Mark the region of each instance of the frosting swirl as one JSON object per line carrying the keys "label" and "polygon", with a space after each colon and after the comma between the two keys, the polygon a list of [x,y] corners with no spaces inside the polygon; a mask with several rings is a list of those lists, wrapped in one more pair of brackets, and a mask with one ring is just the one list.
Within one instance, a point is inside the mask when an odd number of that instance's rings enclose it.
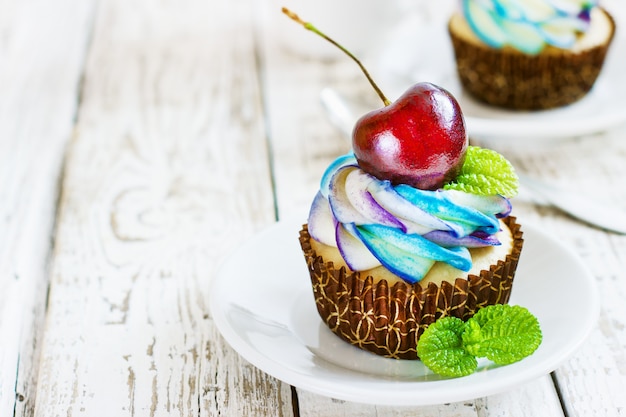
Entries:
{"label": "frosting swirl", "polygon": [[505,217],[510,213],[511,205],[507,198],[500,196],[480,196],[454,190],[425,191],[405,185],[392,185],[390,181],[377,179],[359,168],[353,155],[349,154],[339,158],[332,163],[323,175],[320,189],[313,202],[308,218],[309,231],[313,239],[327,245],[337,247],[349,268],[356,271],[362,271],[382,265],[406,281],[412,283],[421,280],[436,262],[444,262],[460,270],[467,271],[472,267],[472,261],[468,248],[492,246],[501,244],[494,235],[500,230],[499,217]]}
{"label": "frosting swirl", "polygon": [[563,49],[572,47],[580,34],[586,32],[590,24],[590,12],[597,4],[597,0],[462,0],[463,6],[463,12],[473,32],[486,44],[495,48],[501,48],[507,45],[529,54],[537,54],[548,45]]}

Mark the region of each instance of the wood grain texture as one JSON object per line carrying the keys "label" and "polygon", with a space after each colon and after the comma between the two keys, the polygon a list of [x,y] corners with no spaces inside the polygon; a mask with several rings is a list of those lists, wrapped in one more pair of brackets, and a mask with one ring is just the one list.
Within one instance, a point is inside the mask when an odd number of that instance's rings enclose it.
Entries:
{"label": "wood grain texture", "polygon": [[[601,312],[597,326],[583,346],[556,371],[558,385],[565,404],[568,416],[617,416],[626,414],[626,401],[624,395],[626,390],[626,308],[623,301],[626,295],[626,236],[603,232],[589,227],[550,207],[525,205],[520,207],[524,214],[573,250],[585,263],[596,280],[601,300]],[[623,181],[626,176],[626,126],[620,126],[610,132],[530,147],[519,144],[511,144],[501,149],[520,169],[571,190],[626,210],[626,188]]]}
{"label": "wood grain texture", "polygon": [[90,32],[93,1],[60,0],[53,3],[35,0],[19,1],[2,1],[0,16],[0,334],[0,416],[32,415],[35,399],[40,339],[44,324],[48,283],[48,268],[65,146],[71,135],[78,102],[79,85]]}
{"label": "wood grain texture", "polygon": [[[548,375],[510,392],[495,395],[470,401],[439,405],[416,407],[373,406],[325,398],[301,390],[297,391],[302,417],[325,417],[351,416],[373,417],[378,416],[401,417],[440,417],[444,416],[465,417],[475,417],[524,415],[550,416],[562,416],[563,412],[559,403],[554,401],[556,394],[551,378]],[[537,405],[541,403],[541,408]]]}
{"label": "wood grain texture", "polygon": [[111,0],[100,4],[86,71],[84,97],[78,118],[77,133],[69,151],[61,202],[47,324],[42,355],[36,409],[36,416],[67,415],[112,416],[285,415],[291,413],[291,389],[246,363],[222,341],[212,322],[207,303],[210,284],[223,257],[255,231],[274,221],[274,208],[253,46],[253,2],[242,0],[223,2],[182,1],[166,2]]}

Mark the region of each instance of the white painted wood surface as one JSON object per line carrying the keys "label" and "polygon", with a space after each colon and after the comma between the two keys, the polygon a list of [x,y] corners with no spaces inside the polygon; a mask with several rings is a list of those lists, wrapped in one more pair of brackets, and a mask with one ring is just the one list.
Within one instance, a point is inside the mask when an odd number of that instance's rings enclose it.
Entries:
{"label": "white painted wood surface", "polygon": [[[317,188],[320,175],[330,161],[349,146],[326,120],[317,98],[321,87],[332,86],[374,103],[376,99],[356,66],[341,56],[321,63],[284,50],[274,35],[279,6],[274,0],[182,1],[115,0],[87,1],[3,0],[0,4],[0,367],[0,416],[263,416],[596,416],[626,416],[626,332],[626,238],[587,227],[555,210],[521,198],[515,204],[516,215],[555,234],[581,256],[595,276],[604,303],[600,320],[589,340],[554,373],[507,392],[466,402],[425,407],[381,407],[334,400],[293,388],[252,367],[224,342],[211,320],[207,303],[210,282],[224,256],[274,219],[304,214]],[[626,125],[606,133],[544,144],[492,143],[521,170],[564,186],[586,190],[626,209]],[[616,0],[607,4],[624,15]]]}
{"label": "white painted wood surface", "polygon": [[58,192],[65,147],[72,134],[84,59],[87,49],[94,3],[86,0],[61,0],[54,2],[36,0],[0,1],[0,416],[32,415],[36,390],[36,376],[45,316],[48,281],[48,266],[58,201]]}
{"label": "white painted wood surface", "polygon": [[274,210],[258,80],[255,70],[253,12],[248,1],[206,2],[192,0],[161,3],[119,0],[100,3],[85,75],[83,98],[64,178],[45,335],[39,374],[35,415],[158,415],[271,415],[291,411],[291,388],[246,364],[219,337],[210,319],[207,302],[210,280],[222,258],[257,229],[274,221]]}

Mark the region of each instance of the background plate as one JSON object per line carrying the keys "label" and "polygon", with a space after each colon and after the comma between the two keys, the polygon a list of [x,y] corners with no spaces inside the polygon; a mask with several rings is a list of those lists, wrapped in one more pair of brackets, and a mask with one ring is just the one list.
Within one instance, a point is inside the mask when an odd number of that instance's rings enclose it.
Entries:
{"label": "background plate", "polygon": [[298,243],[299,221],[282,221],[256,236],[232,255],[223,265],[211,288],[211,309],[214,322],[227,341],[241,356],[260,369],[291,385],[332,398],[358,402],[391,405],[424,405],[461,401],[484,396],[507,390],[552,371],[580,345],[596,322],[599,312],[599,301],[593,278],[577,256],[551,237],[528,225],[523,225],[525,244],[515,281],[511,303],[525,306],[538,317],[544,336],[543,342],[534,354],[515,364],[499,367],[487,361],[479,362],[479,370],[470,376],[447,380],[433,374],[418,361],[397,360],[380,357],[352,346],[332,334],[321,321],[315,308],[308,272]]}

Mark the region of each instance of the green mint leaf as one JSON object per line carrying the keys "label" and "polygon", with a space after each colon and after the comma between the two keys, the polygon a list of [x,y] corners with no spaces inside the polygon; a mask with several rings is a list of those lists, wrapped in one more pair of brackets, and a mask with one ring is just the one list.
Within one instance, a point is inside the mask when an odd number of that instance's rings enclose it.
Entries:
{"label": "green mint leaf", "polygon": [[434,372],[440,375],[448,377],[458,377],[468,375],[474,372],[477,367],[477,361],[475,357],[467,352],[463,347],[463,342],[462,335],[466,324],[460,319],[453,317],[444,317],[439,319],[428,327],[420,337],[417,348],[420,358],[425,365]]}
{"label": "green mint leaf", "polygon": [[523,307],[507,305],[494,305],[483,308],[467,321],[462,338],[464,347],[469,354],[478,357],[485,357],[497,364],[504,365],[516,362],[533,353],[538,347],[542,340],[542,335],[539,323],[536,317]]}
{"label": "green mint leaf", "polygon": [[467,150],[465,160],[460,173],[455,180],[445,185],[443,189],[451,189],[479,195],[501,195],[508,198],[514,197],[518,192],[518,178],[511,163],[500,154],[495,151],[474,146],[469,146]]}

